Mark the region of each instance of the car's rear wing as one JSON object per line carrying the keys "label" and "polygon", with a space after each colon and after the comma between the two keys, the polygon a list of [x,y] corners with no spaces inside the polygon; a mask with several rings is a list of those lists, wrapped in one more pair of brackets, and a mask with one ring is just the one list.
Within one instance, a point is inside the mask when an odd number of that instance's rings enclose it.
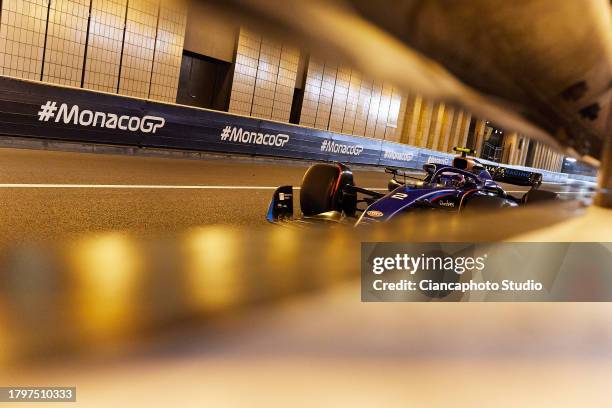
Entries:
{"label": "car's rear wing", "polygon": [[484,164],[484,166],[490,173],[494,181],[499,182],[522,186],[527,186],[538,187],[541,185],[543,176],[542,173],[535,172],[507,167]]}

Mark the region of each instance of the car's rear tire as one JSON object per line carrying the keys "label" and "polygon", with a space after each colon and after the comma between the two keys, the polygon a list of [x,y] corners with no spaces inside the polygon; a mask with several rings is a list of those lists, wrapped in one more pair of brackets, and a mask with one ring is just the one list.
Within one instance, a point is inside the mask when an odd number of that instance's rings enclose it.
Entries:
{"label": "car's rear tire", "polygon": [[340,169],[338,165],[324,164],[315,164],[308,169],[305,174],[302,183],[300,193],[300,205],[302,213],[307,216],[315,215],[330,211],[335,210],[336,198],[336,188],[340,175]]}
{"label": "car's rear tire", "polygon": [[484,211],[495,210],[510,207],[511,205],[507,200],[501,197],[493,196],[478,195],[469,199],[465,205],[465,211]]}
{"label": "car's rear tire", "polygon": [[551,201],[558,198],[558,194],[554,192],[543,190],[536,190],[532,189],[525,194],[522,199],[523,204],[531,204],[539,202]]}

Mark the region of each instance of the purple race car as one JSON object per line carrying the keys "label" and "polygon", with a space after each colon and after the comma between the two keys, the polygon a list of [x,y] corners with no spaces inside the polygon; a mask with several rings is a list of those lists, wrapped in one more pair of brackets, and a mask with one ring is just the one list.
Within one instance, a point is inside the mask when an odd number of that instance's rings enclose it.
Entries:
{"label": "purple race car", "polygon": [[[410,212],[429,210],[460,212],[466,209],[498,209],[557,198],[557,193],[538,189],[542,182],[542,174],[506,167],[488,165],[466,155],[474,152],[465,148],[454,148],[460,154],[454,158],[452,165],[426,164],[422,167],[426,174],[424,179],[413,177],[397,169],[386,168],[387,172],[392,174],[387,193],[365,189],[354,185],[352,171],[345,164],[315,164],[305,172],[300,191],[301,218],[293,218],[293,186],[281,186],[275,192],[267,214],[267,220],[273,223],[282,222],[317,223],[352,223],[356,226],[368,223],[388,221]],[[507,194],[498,182],[531,187],[520,199]]]}

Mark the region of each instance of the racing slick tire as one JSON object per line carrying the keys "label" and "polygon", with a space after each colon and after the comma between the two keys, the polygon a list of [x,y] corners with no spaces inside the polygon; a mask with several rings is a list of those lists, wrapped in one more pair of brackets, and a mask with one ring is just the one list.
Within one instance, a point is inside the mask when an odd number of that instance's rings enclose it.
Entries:
{"label": "racing slick tire", "polygon": [[336,209],[336,189],[340,174],[340,169],[338,166],[329,164],[315,164],[308,169],[305,174],[302,183],[300,193],[300,205],[302,213],[306,216],[311,216],[334,210]]}
{"label": "racing slick tire", "polygon": [[478,195],[469,199],[465,205],[465,210],[468,211],[473,212],[482,210],[486,211],[500,209],[510,207],[511,205],[507,200],[501,197],[491,196]]}
{"label": "racing slick tire", "polygon": [[554,192],[543,190],[539,190],[531,189],[523,196],[522,201],[523,204],[532,204],[538,202],[542,202],[554,200],[558,198],[558,194]]}

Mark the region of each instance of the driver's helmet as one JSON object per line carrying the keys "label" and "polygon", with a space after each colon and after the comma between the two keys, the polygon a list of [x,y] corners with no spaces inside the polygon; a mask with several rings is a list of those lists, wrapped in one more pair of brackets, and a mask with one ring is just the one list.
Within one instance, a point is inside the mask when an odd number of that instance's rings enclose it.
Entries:
{"label": "driver's helmet", "polygon": [[465,176],[461,174],[444,174],[441,178],[442,184],[446,187],[461,187],[465,185],[465,180],[466,182]]}

